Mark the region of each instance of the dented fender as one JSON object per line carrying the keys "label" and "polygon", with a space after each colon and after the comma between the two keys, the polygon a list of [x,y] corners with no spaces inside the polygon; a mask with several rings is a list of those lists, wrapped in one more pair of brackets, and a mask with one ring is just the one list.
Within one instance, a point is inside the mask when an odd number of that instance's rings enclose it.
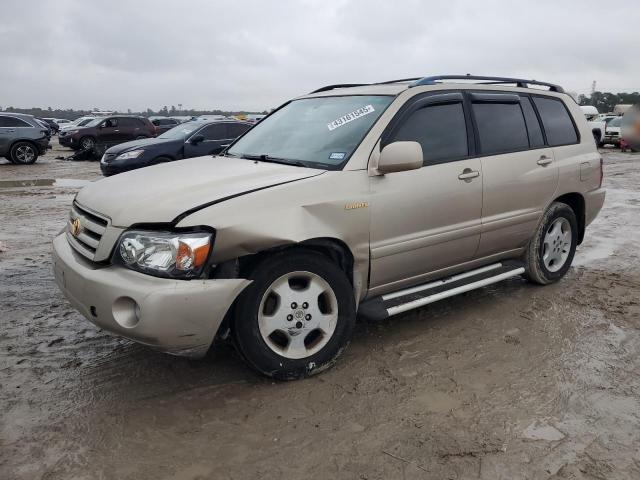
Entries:
{"label": "dented fender", "polygon": [[273,248],[298,244],[317,239],[330,239],[339,241],[347,247],[353,257],[353,281],[356,304],[366,295],[369,266],[370,196],[367,170],[352,171],[329,171],[316,176],[242,195],[200,210],[182,219],[177,226],[184,227],[207,225],[217,230],[212,261],[218,263],[266,251]]}

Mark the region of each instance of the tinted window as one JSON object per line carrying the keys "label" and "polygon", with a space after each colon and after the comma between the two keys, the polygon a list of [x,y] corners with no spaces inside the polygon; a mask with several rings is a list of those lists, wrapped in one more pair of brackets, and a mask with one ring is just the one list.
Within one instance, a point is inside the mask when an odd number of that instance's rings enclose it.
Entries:
{"label": "tinted window", "polygon": [[221,140],[227,138],[226,127],[224,124],[213,124],[207,126],[197,133],[204,135],[206,140]]}
{"label": "tinted window", "polygon": [[0,127],[31,127],[31,125],[24,121],[20,119],[14,117],[6,116],[0,116]]}
{"label": "tinted window", "polygon": [[118,125],[121,127],[128,128],[126,127],[133,128],[140,127],[144,124],[143,123],[137,119],[133,118],[122,117],[124,118],[118,118]]}
{"label": "tinted window", "polygon": [[251,126],[249,125],[235,123],[233,124],[229,124],[228,127],[228,138],[233,139],[231,138],[236,138],[238,137],[247,131]]}
{"label": "tinted window", "polygon": [[467,133],[462,103],[451,104],[426,106],[412,113],[404,122],[394,134],[392,141],[416,141],[422,145],[424,164],[426,165],[444,162],[450,160],[460,159],[468,156]]}
{"label": "tinted window", "polygon": [[112,128],[117,127],[119,123],[118,121],[119,120],[114,118],[112,119],[108,119],[104,121],[104,127],[107,128]]}
{"label": "tinted window", "polygon": [[555,146],[575,143],[579,140],[570,116],[565,106],[562,101],[552,98],[534,97],[534,101],[539,113],[544,127],[548,142],[550,146]]}
{"label": "tinted window", "polygon": [[483,155],[487,155],[527,149],[529,145],[526,127],[523,114],[519,103],[474,103],[473,107],[480,141],[480,149]]}
{"label": "tinted window", "polygon": [[529,97],[521,97],[521,105],[524,115],[528,133],[530,146],[531,148],[535,148],[544,146],[544,140],[540,124]]}

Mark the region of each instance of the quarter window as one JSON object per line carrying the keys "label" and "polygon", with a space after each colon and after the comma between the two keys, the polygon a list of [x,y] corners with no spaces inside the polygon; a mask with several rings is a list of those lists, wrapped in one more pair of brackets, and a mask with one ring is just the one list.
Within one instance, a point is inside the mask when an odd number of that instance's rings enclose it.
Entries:
{"label": "quarter window", "polygon": [[519,103],[474,103],[473,108],[479,136],[481,154],[490,155],[528,149],[529,142],[523,113]]}
{"label": "quarter window", "polygon": [[546,135],[549,146],[557,146],[577,143],[578,137],[573,123],[565,105],[561,100],[553,98],[539,97],[534,97],[534,102],[539,112]]}
{"label": "quarter window", "polygon": [[422,147],[424,165],[436,164],[454,160],[458,160],[467,157],[469,153],[468,149],[466,125],[462,103],[451,103],[453,104],[430,105],[413,112],[399,128],[393,137],[392,141],[417,141]]}

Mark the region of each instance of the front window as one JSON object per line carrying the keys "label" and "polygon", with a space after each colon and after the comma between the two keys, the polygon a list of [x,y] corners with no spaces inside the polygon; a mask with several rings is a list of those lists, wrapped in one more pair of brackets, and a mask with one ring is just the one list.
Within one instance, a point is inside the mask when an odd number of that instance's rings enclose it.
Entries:
{"label": "front window", "polygon": [[395,97],[389,96],[340,96],[338,97],[322,97],[294,100],[259,123],[248,132],[227,151],[227,155],[260,160],[299,164],[318,168],[335,169],[345,164],[371,127]]}

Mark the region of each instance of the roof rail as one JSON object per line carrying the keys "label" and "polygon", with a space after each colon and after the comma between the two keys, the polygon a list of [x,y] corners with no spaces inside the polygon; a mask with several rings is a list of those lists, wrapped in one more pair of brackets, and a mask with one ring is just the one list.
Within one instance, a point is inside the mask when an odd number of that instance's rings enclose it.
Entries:
{"label": "roof rail", "polygon": [[325,86],[315,90],[309,93],[312,94],[327,91],[340,88],[346,88],[364,86],[371,85],[369,84],[364,83],[361,83],[357,84],[338,84]]}
{"label": "roof rail", "polygon": [[548,90],[560,93],[564,93],[564,89],[560,86],[555,84],[533,80],[505,77],[501,77],[479,76],[467,74],[468,75],[449,75],[429,76],[420,79],[411,84],[411,87],[423,85],[433,85],[443,80],[477,80],[492,84],[514,83],[517,87],[528,88],[528,85],[538,85],[550,87]]}

